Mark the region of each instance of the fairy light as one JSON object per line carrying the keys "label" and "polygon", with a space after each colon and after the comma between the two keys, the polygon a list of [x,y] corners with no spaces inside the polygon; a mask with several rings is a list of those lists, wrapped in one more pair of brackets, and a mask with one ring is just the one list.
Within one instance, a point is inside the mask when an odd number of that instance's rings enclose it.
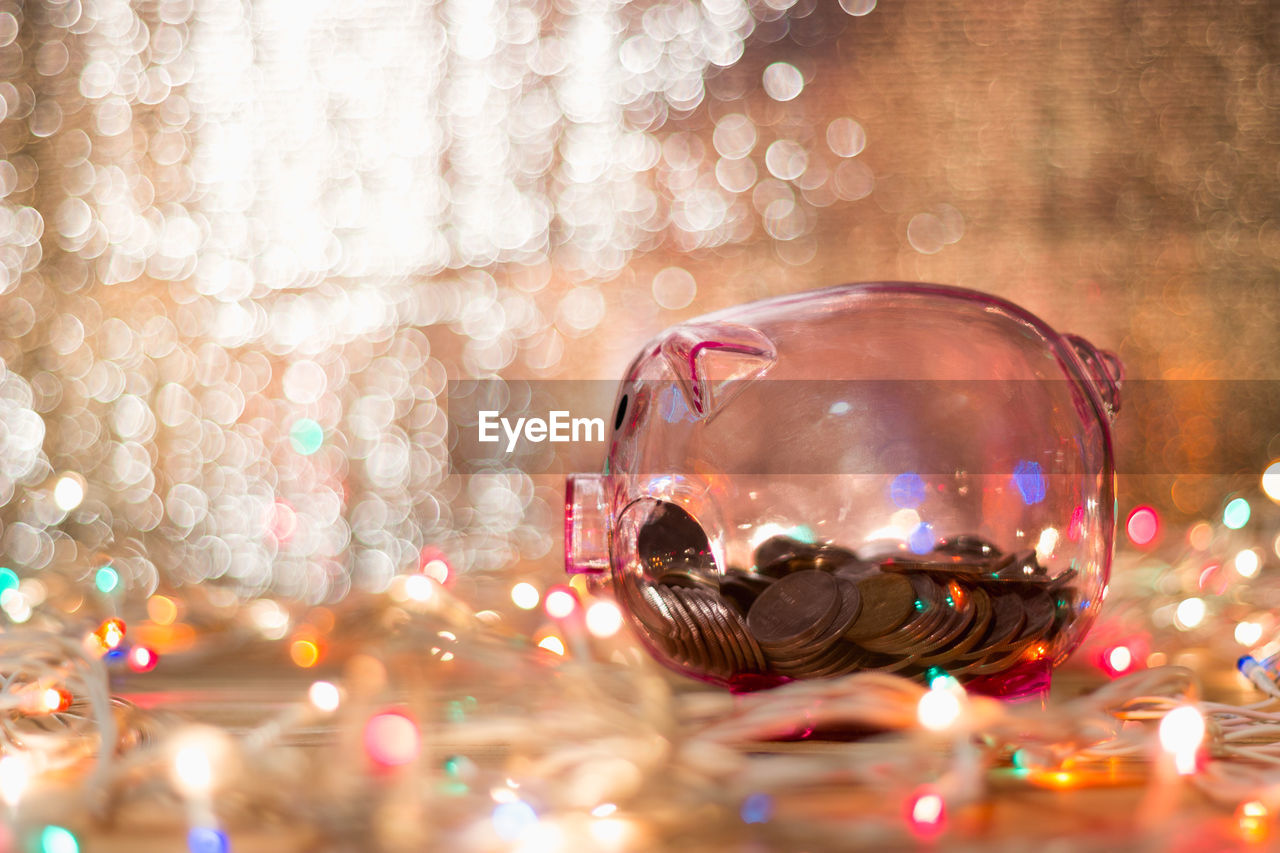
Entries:
{"label": "fairy light", "polygon": [[208,750],[203,744],[191,743],[180,746],[176,751],[173,760],[173,779],[176,787],[189,796],[203,795],[212,787],[214,775],[213,765]]}
{"label": "fairy light", "polygon": [[499,803],[494,807],[491,818],[494,830],[501,839],[508,842],[519,841],[540,824],[538,817],[532,806],[522,800],[514,799],[512,801]]}
{"label": "fairy light", "polygon": [[217,828],[200,826],[191,828],[187,835],[187,846],[189,853],[228,853],[230,848],[229,840],[226,834]]}
{"label": "fairy light", "polygon": [[563,656],[566,650],[564,643],[558,636],[553,635],[549,635],[538,642],[538,647],[559,656]]}
{"label": "fairy light", "polygon": [[617,817],[612,818],[598,818],[588,823],[588,831],[593,841],[603,849],[624,849],[634,832],[634,825],[629,821]]}
{"label": "fairy light", "polygon": [[49,825],[42,830],[39,837],[40,853],[79,853],[79,843],[74,834],[63,826]]}
{"label": "fairy light", "polygon": [[1117,674],[1126,672],[1132,666],[1133,660],[1132,654],[1127,646],[1120,645],[1112,648],[1108,653],[1107,659],[1108,666],[1112,672]]}
{"label": "fairy light", "polygon": [[1259,570],[1261,563],[1258,553],[1252,549],[1243,549],[1236,554],[1233,560],[1233,566],[1238,575],[1244,578],[1252,578],[1256,576]]}
{"label": "fairy light", "polygon": [[1245,647],[1253,647],[1260,639],[1263,631],[1263,627],[1260,623],[1246,620],[1237,623],[1234,630],[1233,635],[1236,642]]}
{"label": "fairy light", "polygon": [[437,558],[428,560],[422,567],[422,572],[425,576],[434,580],[438,583],[443,584],[447,582],[450,576],[450,569],[448,563],[441,559]]}
{"label": "fairy light", "polygon": [[339,689],[332,683],[325,681],[317,681],[312,684],[308,691],[308,698],[312,705],[318,710],[325,713],[331,713],[337,710],[341,701],[341,695]]}
{"label": "fairy light", "polygon": [[939,794],[930,789],[923,789],[914,794],[908,803],[908,819],[913,832],[917,836],[923,838],[933,838],[941,833],[945,825],[945,803]]}
{"label": "fairy light", "polygon": [[959,718],[962,712],[962,703],[963,691],[955,688],[947,680],[941,679],[925,693],[921,697],[917,705],[917,717],[920,725],[931,731],[940,732],[951,728]]}
{"label": "fairy light", "polygon": [[519,582],[513,586],[510,595],[512,601],[516,607],[522,610],[531,610],[537,607],[541,599],[541,595],[537,587],[527,582]]}
{"label": "fairy light", "polygon": [[40,694],[39,709],[44,713],[55,713],[66,709],[70,704],[70,696],[67,691],[57,688],[50,687],[43,690]]}
{"label": "fairy light", "polygon": [[95,585],[98,590],[104,594],[108,594],[112,592],[118,587],[120,579],[118,572],[110,564],[99,568],[95,574]]}
{"label": "fairy light", "polygon": [[85,496],[85,483],[83,478],[75,474],[64,474],[56,482],[54,489],[54,503],[62,512],[69,512],[80,506]]}
{"label": "fairy light", "polygon": [[547,614],[554,619],[565,619],[575,612],[578,604],[576,596],[569,590],[563,587],[557,587],[549,591],[544,602],[544,607]]}
{"label": "fairy light", "polygon": [[622,612],[614,602],[602,600],[593,603],[586,611],[586,625],[589,632],[597,638],[607,638],[615,635],[621,629],[623,622]]}
{"label": "fairy light", "polygon": [[1244,841],[1255,844],[1264,841],[1269,834],[1270,815],[1267,807],[1261,800],[1251,800],[1241,804],[1236,811],[1236,819],[1240,834]]}
{"label": "fairy light", "polygon": [[113,618],[104,621],[93,634],[106,650],[113,650],[119,647],[123,641],[126,634],[125,623],[119,619]]}
{"label": "fairy light", "polygon": [[26,790],[30,781],[32,766],[31,758],[24,752],[14,752],[0,758],[0,797],[10,809],[15,808]]}
{"label": "fairy light", "polygon": [[431,578],[427,576],[414,574],[407,577],[404,582],[404,593],[408,600],[420,603],[424,603],[434,598],[435,586]]}
{"label": "fairy light", "polygon": [[149,672],[155,668],[158,662],[158,654],[151,649],[145,646],[138,645],[133,647],[130,651],[127,658],[130,669],[135,672],[140,673]]}
{"label": "fairy light", "polygon": [[320,650],[318,644],[311,638],[297,638],[290,645],[290,657],[294,664],[302,668],[313,668],[320,660]]}
{"label": "fairy light", "polygon": [[421,736],[417,724],[406,713],[399,711],[387,711],[372,715],[364,725],[363,742],[367,755],[377,765],[388,768],[406,765],[417,759],[421,749]]}
{"label": "fairy light", "polygon": [[1251,507],[1246,499],[1239,497],[1228,502],[1223,511],[1223,523],[1225,527],[1234,530],[1242,529],[1249,521],[1251,517]]}
{"label": "fairy light", "polygon": [[1261,486],[1267,497],[1280,504],[1280,459],[1270,463],[1264,471],[1261,477]]}
{"label": "fairy light", "polygon": [[163,595],[153,595],[147,599],[147,608],[148,618],[156,624],[165,626],[173,624],[177,620],[178,608],[173,599]]}
{"label": "fairy light", "polygon": [[1147,506],[1140,506],[1131,511],[1126,522],[1126,533],[1133,544],[1140,546],[1150,545],[1157,537],[1160,527],[1159,516],[1154,508]]}
{"label": "fairy light", "polygon": [[1206,725],[1203,715],[1193,706],[1183,705],[1172,710],[1161,720],[1158,731],[1159,740],[1162,748],[1173,757],[1177,772],[1181,775],[1189,775],[1195,772],[1197,755],[1199,748],[1205,737]]}
{"label": "fairy light", "polygon": [[1180,630],[1189,630],[1195,628],[1201,624],[1206,614],[1206,605],[1203,599],[1196,597],[1190,597],[1180,602],[1175,611],[1175,623]]}

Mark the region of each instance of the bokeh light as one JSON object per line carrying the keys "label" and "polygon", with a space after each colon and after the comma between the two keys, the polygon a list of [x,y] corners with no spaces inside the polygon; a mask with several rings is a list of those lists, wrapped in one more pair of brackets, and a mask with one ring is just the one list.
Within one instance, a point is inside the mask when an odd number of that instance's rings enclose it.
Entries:
{"label": "bokeh light", "polygon": [[389,711],[376,714],[369,718],[364,727],[363,740],[367,754],[376,764],[387,767],[403,766],[417,759],[421,748],[421,736],[417,725],[407,714],[397,711]]}
{"label": "bokeh light", "polygon": [[1125,530],[1131,542],[1136,545],[1141,546],[1149,545],[1155,541],[1160,529],[1159,516],[1154,508],[1147,506],[1139,506],[1131,511],[1126,521]]}

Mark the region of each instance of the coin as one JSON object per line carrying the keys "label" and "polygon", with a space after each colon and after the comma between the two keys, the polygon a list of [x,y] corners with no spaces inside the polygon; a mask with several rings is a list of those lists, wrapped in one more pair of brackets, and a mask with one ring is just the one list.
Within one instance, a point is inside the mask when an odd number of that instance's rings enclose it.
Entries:
{"label": "coin", "polygon": [[865,639],[859,642],[864,648],[887,653],[918,653],[925,638],[943,624],[948,618],[944,610],[944,598],[941,588],[924,573],[914,573],[905,576],[912,588],[914,597],[913,610],[907,621],[898,628],[883,636]]}
{"label": "coin", "polygon": [[1019,589],[1018,593],[1021,599],[1026,615],[1026,622],[1020,635],[1019,639],[1037,639],[1043,636],[1053,624],[1056,612],[1056,605],[1054,599],[1044,590],[1037,588]]}
{"label": "coin", "polygon": [[702,634],[704,645],[710,660],[727,672],[740,671],[746,663],[745,658],[730,637],[727,626],[719,619],[716,612],[712,610],[706,600],[694,590],[677,588],[674,591],[686,610],[695,621]]}
{"label": "coin", "polygon": [[754,563],[758,572],[774,577],[782,577],[794,570],[790,563],[798,557],[812,552],[812,547],[786,536],[774,536],[759,545],[754,553]]}
{"label": "coin", "polygon": [[901,573],[917,573],[921,572],[932,573],[944,576],[979,577],[990,574],[992,567],[992,559],[945,555],[936,551],[924,555],[908,557],[894,556],[881,563],[881,568],[885,571]]}
{"label": "coin", "polygon": [[980,537],[970,534],[960,534],[960,535],[944,538],[937,543],[936,550],[943,553],[965,557],[989,557],[1002,555],[1000,549],[992,543]]}
{"label": "coin", "polygon": [[704,592],[699,594],[715,619],[722,627],[731,644],[741,659],[743,671],[763,671],[766,667],[766,662],[758,645],[750,636],[740,615],[721,600],[713,595]]}
{"label": "coin", "polygon": [[700,588],[718,589],[719,583],[716,574],[704,570],[686,567],[677,569],[668,569],[662,572],[657,578],[657,582],[663,585],[671,587]]}
{"label": "coin", "polygon": [[1015,591],[997,590],[989,594],[993,612],[993,619],[987,632],[981,640],[981,645],[986,648],[1001,648],[1017,639],[1026,620],[1026,613],[1019,596]]}
{"label": "coin", "polygon": [[873,563],[834,543],[813,545],[775,536],[755,551],[756,570],[731,567],[720,575],[698,547],[677,547],[697,540],[693,518],[675,505],[659,505],[646,524],[646,559],[630,571],[615,573],[638,635],[663,658],[699,675],[728,679],[739,673],[771,672],[790,678],[824,678],[860,670],[892,672],[914,678],[932,667],[942,667],[955,676],[996,674],[1030,657],[1047,655],[1051,641],[1070,625],[1077,611],[1076,570],[1069,568],[1052,577],[1030,548],[1004,555],[994,544],[968,534],[946,538],[927,554],[905,554],[899,546]]}
{"label": "coin", "polygon": [[746,614],[757,597],[774,582],[774,578],[730,567],[719,580],[719,592],[722,597],[735,606],[741,614]]}
{"label": "coin", "polygon": [[956,581],[949,581],[946,588],[946,605],[942,611],[949,617],[923,642],[919,653],[923,655],[936,653],[944,649],[948,654],[956,654],[955,644],[959,639],[973,633],[970,629],[980,608],[975,605],[974,590],[966,588]]}
{"label": "coin", "polygon": [[800,648],[778,650],[774,649],[768,650],[767,655],[770,661],[777,666],[804,669],[815,666],[825,658],[827,652],[841,640],[842,636],[856,619],[861,609],[861,597],[855,585],[850,582],[837,577],[837,589],[840,605],[835,617],[821,634]]}
{"label": "coin", "polygon": [[884,636],[907,622],[913,614],[916,598],[914,590],[910,582],[900,575],[890,574],[879,574],[864,578],[856,584],[861,598],[861,613],[843,636],[855,642]]}
{"label": "coin", "polygon": [[747,616],[747,628],[767,653],[800,649],[820,635],[837,615],[841,604],[837,583],[831,575],[816,571],[806,571],[784,576],[762,593],[753,604]]}
{"label": "coin", "polygon": [[987,631],[992,618],[992,612],[990,600],[982,589],[974,588],[967,591],[967,597],[964,605],[966,609],[971,609],[973,614],[966,633],[947,648],[929,655],[922,655],[918,662],[920,666],[926,667],[938,665],[945,665],[955,660],[976,646]]}
{"label": "coin", "polygon": [[1047,580],[1044,569],[1039,563],[1034,550],[1026,549],[1005,555],[997,561],[993,567],[993,577],[997,580]]}

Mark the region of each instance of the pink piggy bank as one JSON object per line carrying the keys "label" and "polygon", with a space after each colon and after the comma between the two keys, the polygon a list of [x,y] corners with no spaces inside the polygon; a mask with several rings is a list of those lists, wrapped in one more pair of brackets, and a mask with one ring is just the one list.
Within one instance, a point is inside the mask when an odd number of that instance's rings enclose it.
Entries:
{"label": "pink piggy bank", "polygon": [[995,695],[1025,694],[1047,685],[1050,671],[1076,647],[1096,615],[1108,579],[1115,530],[1114,469],[1110,423],[1119,408],[1119,360],[1076,336],[1064,336],[1010,302],[978,292],[927,284],[875,283],[841,286],[766,300],[708,315],[673,327],[643,347],[620,385],[604,473],[572,475],[566,487],[566,570],[607,575],[630,627],[658,660],[684,674],[739,691],[872,669],[928,679],[941,671]]}

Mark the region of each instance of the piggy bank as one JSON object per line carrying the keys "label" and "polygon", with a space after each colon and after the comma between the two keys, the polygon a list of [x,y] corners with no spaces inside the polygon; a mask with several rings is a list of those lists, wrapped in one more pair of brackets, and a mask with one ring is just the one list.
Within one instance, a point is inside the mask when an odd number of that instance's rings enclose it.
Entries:
{"label": "piggy bank", "polygon": [[567,482],[565,536],[567,572],[603,574],[633,630],[657,660],[689,676],[740,691],[861,671],[893,672],[922,679],[944,672],[994,695],[1023,694],[1047,685],[1050,671],[1077,646],[1097,613],[1107,583],[1115,533],[1114,470],[1110,424],[1119,407],[1120,362],[1076,335],[1060,335],[1033,315],[1000,297],[931,284],[874,283],[841,286],[749,303],[674,326],[646,345],[631,364],[619,388],[603,473],[572,475]]}

